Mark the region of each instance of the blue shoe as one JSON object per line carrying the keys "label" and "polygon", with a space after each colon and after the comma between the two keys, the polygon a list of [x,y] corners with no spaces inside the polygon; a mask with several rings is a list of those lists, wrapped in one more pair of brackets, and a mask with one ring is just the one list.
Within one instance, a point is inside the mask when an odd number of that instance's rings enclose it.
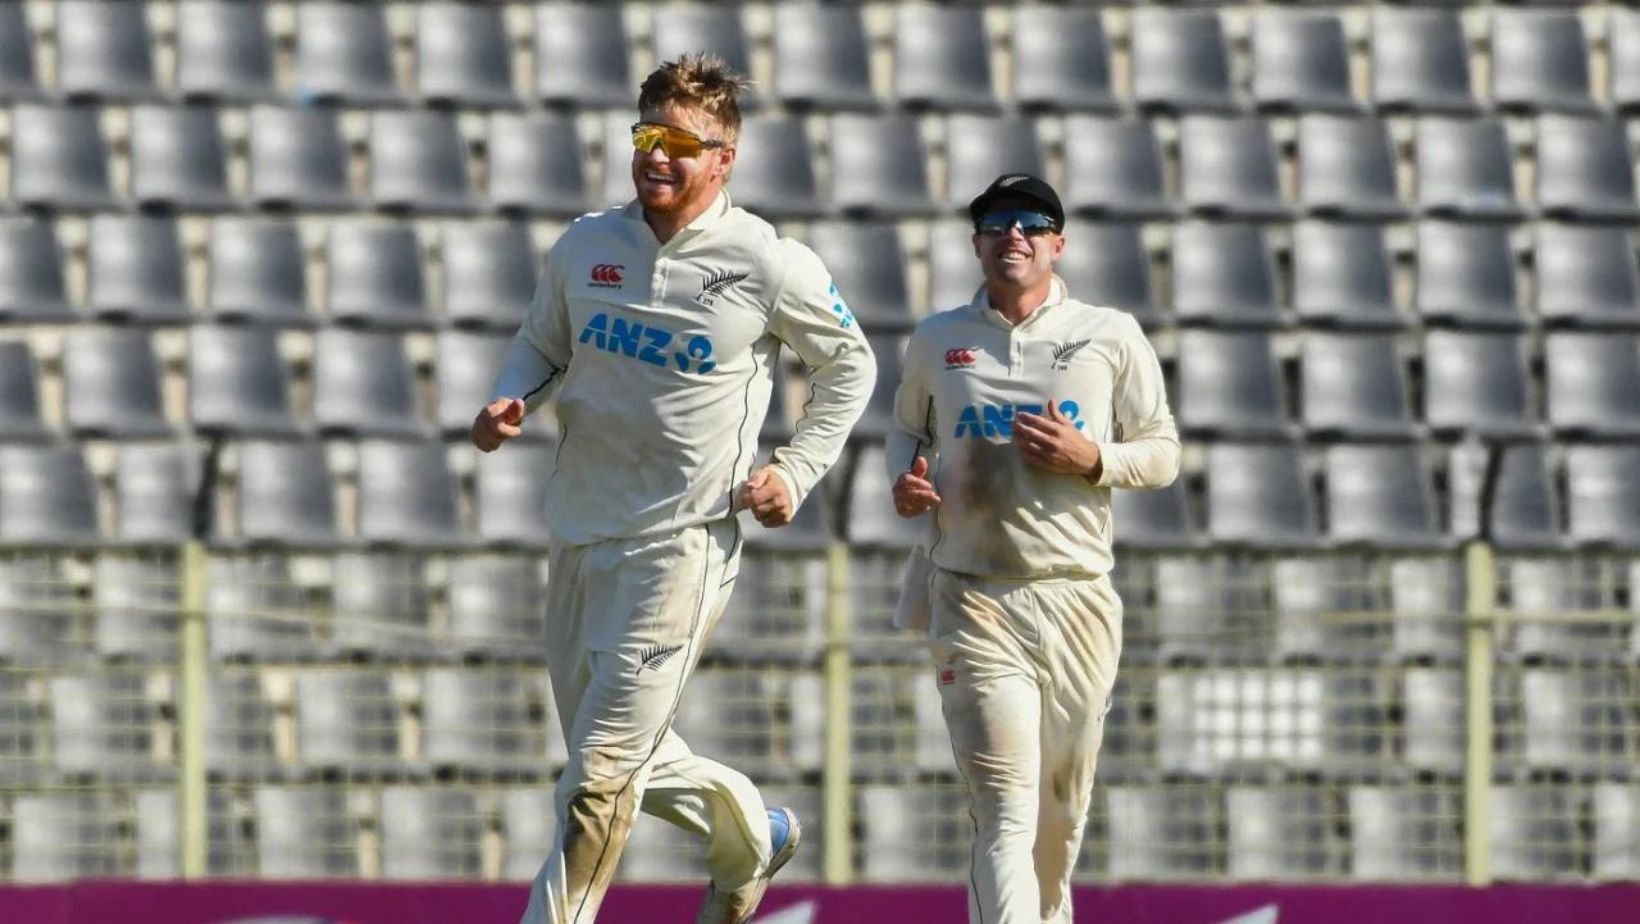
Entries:
{"label": "blue shoe", "polygon": [[767,811],[770,828],[772,855],[762,874],[734,891],[720,891],[711,883],[697,918],[697,924],[745,924],[757,909],[773,876],[790,861],[801,841],[801,827],[795,814],[790,808],[780,808]]}

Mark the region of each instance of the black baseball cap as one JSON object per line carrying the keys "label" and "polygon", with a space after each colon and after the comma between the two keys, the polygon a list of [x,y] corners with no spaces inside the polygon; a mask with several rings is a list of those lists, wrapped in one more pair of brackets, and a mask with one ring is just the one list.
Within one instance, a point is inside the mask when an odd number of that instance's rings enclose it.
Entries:
{"label": "black baseball cap", "polygon": [[1000,201],[1019,200],[1029,202],[1040,207],[1042,211],[1052,219],[1057,227],[1063,228],[1065,215],[1057,193],[1047,182],[1033,175],[1022,173],[1008,173],[1000,176],[969,204],[968,210],[972,222],[976,222]]}

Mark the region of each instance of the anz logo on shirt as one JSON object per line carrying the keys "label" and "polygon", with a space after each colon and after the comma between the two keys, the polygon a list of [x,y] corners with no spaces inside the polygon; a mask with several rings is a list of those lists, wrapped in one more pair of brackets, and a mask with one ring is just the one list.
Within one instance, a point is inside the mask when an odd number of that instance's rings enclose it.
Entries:
{"label": "anz logo on shirt", "polygon": [[[958,417],[954,434],[954,438],[984,439],[1011,438],[1013,422],[1016,413],[1026,413],[1040,416],[1046,412],[1042,404],[971,404],[963,407]],[[1079,405],[1074,401],[1066,400],[1059,403],[1059,412],[1072,421],[1078,431],[1084,428],[1084,422],[1079,419]]]}
{"label": "anz logo on shirt", "polygon": [[[600,312],[589,319],[579,336],[579,343],[656,366],[666,367],[670,361],[682,372],[708,373],[716,367],[711,339],[701,334],[693,337],[685,344],[671,331],[618,317],[611,318],[607,313]],[[683,349],[668,350],[675,343]]]}
{"label": "anz logo on shirt", "polygon": [[854,316],[843,300],[834,284],[829,286],[828,293],[832,300],[831,309],[843,329],[850,329],[855,323]]}

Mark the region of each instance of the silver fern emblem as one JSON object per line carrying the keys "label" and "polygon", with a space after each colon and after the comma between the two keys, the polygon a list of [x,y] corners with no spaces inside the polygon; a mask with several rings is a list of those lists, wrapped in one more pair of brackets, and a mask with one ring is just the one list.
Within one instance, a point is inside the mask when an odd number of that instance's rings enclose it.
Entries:
{"label": "silver fern emblem", "polygon": [[1051,368],[1061,370],[1068,369],[1070,362],[1076,354],[1090,343],[1091,339],[1082,340],[1058,344],[1053,347],[1053,359]]}
{"label": "silver fern emblem", "polygon": [[747,274],[722,271],[708,276],[704,282],[701,293],[696,297],[696,302],[705,307],[711,307],[717,298],[729,289],[747,278]]}

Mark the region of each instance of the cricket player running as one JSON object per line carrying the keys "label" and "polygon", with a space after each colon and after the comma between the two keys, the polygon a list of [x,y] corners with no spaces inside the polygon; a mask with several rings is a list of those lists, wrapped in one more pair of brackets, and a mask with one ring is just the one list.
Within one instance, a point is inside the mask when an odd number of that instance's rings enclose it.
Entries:
{"label": "cricket player running", "polygon": [[1112,564],[1111,489],[1167,486],[1177,475],[1180,448],[1156,356],[1131,315],[1073,300],[1053,270],[1064,249],[1064,213],[1054,189],[1037,177],[1007,173],[971,202],[972,242],[986,280],[971,304],[924,318],[909,340],[887,453],[896,511],[905,518],[935,510],[928,546],[914,557],[901,605],[904,620],[928,628],[936,678],[959,769],[967,782],[977,834],[971,861],[969,917],[973,924],[1071,922],[1070,874],[1078,851],[1122,641],[1122,605],[1107,576]]}
{"label": "cricket player running", "polygon": [[[576,219],[550,251],[532,304],[504,360],[491,401],[474,420],[471,440],[486,453],[519,434],[525,416],[556,392],[561,441],[546,494],[553,539],[547,595],[548,667],[571,758],[556,786],[556,843],[533,884],[523,924],[582,924],[594,921],[640,807],[703,838],[711,880],[698,920],[715,924],[746,921],[800,841],[798,821],[788,808],[769,810],[745,775],[693,752],[670,728],[679,698],[736,580],[741,541],[735,513],[746,508],[765,526],[783,526],[836,458],[872,391],[876,365],[867,344],[816,255],[730,203],[724,188],[736,156],[743,81],[716,58],[693,54],[661,66],[642,83],[631,166],[636,202]],[[773,368],[784,343],[809,367],[813,394],[789,444],[775,450],[771,463],[752,471],[759,429],[771,398]]]}

